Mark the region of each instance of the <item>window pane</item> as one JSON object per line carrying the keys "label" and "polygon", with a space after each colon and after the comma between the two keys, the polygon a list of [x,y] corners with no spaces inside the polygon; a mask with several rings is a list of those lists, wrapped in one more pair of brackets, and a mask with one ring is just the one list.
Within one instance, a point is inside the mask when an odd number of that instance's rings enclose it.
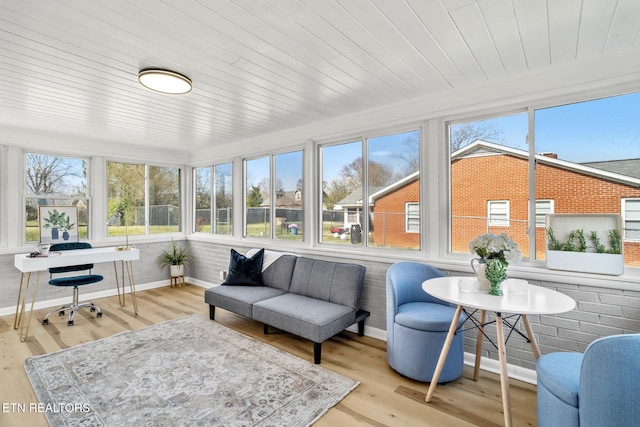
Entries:
{"label": "window pane", "polygon": [[257,159],[246,161],[245,192],[246,190],[246,215],[245,236],[270,237],[270,195],[269,191],[270,187],[270,167],[269,156]]}
{"label": "window pane", "polygon": [[231,235],[233,232],[233,196],[232,163],[227,163],[214,166],[214,170],[215,192],[214,197],[215,215],[215,229],[212,231],[216,234]]}
{"label": "window pane", "polygon": [[409,233],[419,233],[420,227],[419,204],[415,203],[406,203],[406,209],[406,232]]}
{"label": "window pane", "polygon": [[[26,217],[25,242],[35,242],[40,241],[40,235],[39,206],[70,206],[76,206],[78,211],[78,223],[74,224],[80,239],[87,239],[89,234],[87,220],[88,216],[89,200],[87,196],[87,161],[83,159],[53,156],[31,153],[26,154],[26,202],[25,211]],[[62,241],[62,233],[59,237]]]}
{"label": "window pane", "polygon": [[[477,121],[449,125],[449,139],[451,154],[451,231],[451,252],[469,254],[468,242],[481,234],[506,232],[519,246],[524,256],[528,257],[528,195],[529,191],[528,168],[528,147],[526,140],[528,129],[527,114],[518,114]],[[490,208],[492,216],[491,221],[488,219]]]}
{"label": "window pane", "polygon": [[195,210],[194,231],[197,232],[211,233],[211,202],[212,198],[211,189],[211,183],[212,177],[211,175],[212,167],[206,167],[202,168],[194,168],[194,188]]}
{"label": "window pane", "polygon": [[624,217],[624,239],[633,240],[640,240],[640,199],[627,199],[623,201],[624,203],[624,209],[623,213]]}
{"label": "window pane", "polygon": [[181,218],[180,201],[180,170],[176,168],[149,166],[148,170],[149,176],[149,234],[155,234],[176,232],[180,231]]}
{"label": "window pane", "polygon": [[143,165],[107,162],[108,204],[108,236],[145,235],[145,166]]}
{"label": "window pane", "polygon": [[362,245],[362,238],[356,233],[351,234],[352,225],[359,226],[362,209],[362,170],[357,166],[362,164],[362,141],[358,141],[337,145],[321,147],[321,165],[322,175],[321,179],[322,191],[322,225],[321,242]]}
{"label": "window pane", "polygon": [[276,222],[275,237],[280,239],[297,240],[302,240],[303,220],[303,199],[302,195],[303,185],[303,151],[297,151],[295,152],[280,154],[275,156],[275,192],[276,196],[275,203],[275,208],[276,212],[275,216]]}
{"label": "window pane", "polygon": [[[640,198],[640,93],[632,94],[537,110],[535,114],[535,136],[536,152],[543,154],[538,156],[536,168],[536,198],[553,199],[555,213],[589,214],[594,213],[613,213],[622,214],[623,198]],[[629,265],[640,265],[640,242],[625,240],[624,245],[625,263]],[[544,260],[545,253],[543,230],[539,230],[537,257]],[[625,232],[625,239],[630,237]]]}
{"label": "window pane", "polygon": [[387,135],[368,139],[368,209],[368,225],[364,224],[364,218],[361,218],[363,228],[368,226],[369,246],[410,249],[420,250],[419,209],[413,219],[414,226],[411,232],[407,232],[407,203],[412,203],[418,206],[420,201],[420,179],[419,174],[420,152],[420,133],[417,129],[409,132]]}

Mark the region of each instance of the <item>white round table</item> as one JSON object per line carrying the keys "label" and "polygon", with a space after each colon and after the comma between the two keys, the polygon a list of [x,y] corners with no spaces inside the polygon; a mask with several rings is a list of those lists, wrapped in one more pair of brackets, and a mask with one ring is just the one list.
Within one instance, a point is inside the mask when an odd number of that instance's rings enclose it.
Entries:
{"label": "white round table", "polygon": [[[504,295],[500,296],[489,295],[487,291],[477,290],[471,291],[461,290],[459,286],[461,281],[475,280],[470,277],[454,277],[435,278],[425,281],[422,285],[424,291],[437,298],[457,305],[456,313],[453,318],[444,344],[425,400],[429,403],[433,396],[453,338],[457,328],[458,320],[462,311],[469,315],[463,307],[468,307],[480,310],[480,320],[472,322],[478,329],[474,375],[474,380],[478,379],[479,367],[484,331],[486,313],[488,309],[496,314],[496,328],[500,368],[501,388],[505,422],[505,426],[512,426],[512,421],[506,361],[506,348],[503,329],[503,313],[511,313],[521,316],[535,359],[539,358],[540,354],[533,332],[527,318],[527,314],[555,314],[569,311],[575,308],[575,301],[568,296],[556,291],[538,286],[527,284],[522,292],[514,292],[509,288],[508,283],[504,286]],[[515,328],[515,324],[505,323],[511,328]]]}

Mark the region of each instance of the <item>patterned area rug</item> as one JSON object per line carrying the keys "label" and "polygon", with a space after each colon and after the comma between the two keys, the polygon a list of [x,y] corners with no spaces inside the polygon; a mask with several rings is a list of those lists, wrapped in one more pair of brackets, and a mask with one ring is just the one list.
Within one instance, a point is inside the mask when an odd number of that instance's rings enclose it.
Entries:
{"label": "patterned area rug", "polygon": [[57,352],[26,359],[25,368],[38,397],[52,426],[292,426],[308,426],[348,394],[358,383],[209,320],[194,315],[110,337]]}

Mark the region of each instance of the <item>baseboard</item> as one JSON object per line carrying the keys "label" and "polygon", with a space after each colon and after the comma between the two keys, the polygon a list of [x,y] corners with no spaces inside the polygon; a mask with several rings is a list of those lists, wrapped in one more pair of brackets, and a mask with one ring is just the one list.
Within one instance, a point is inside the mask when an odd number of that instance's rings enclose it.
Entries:
{"label": "baseboard", "polygon": [[[509,378],[511,378],[535,385],[537,384],[537,374],[534,370],[514,365],[507,364],[507,370]],[[489,359],[482,357],[480,363],[480,369],[489,372],[500,374],[500,365],[498,360]],[[475,354],[465,352],[464,357],[464,361],[465,365],[474,367],[475,362]]]}

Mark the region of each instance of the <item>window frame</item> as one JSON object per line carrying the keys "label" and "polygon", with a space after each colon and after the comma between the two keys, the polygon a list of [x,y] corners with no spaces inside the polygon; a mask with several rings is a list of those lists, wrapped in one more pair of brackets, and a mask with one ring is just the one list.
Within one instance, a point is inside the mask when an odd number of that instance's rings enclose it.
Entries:
{"label": "window frame", "polygon": [[[554,199],[535,199],[535,227],[539,228],[542,227],[546,227],[546,220],[545,216],[548,214],[555,214],[555,208]],[[539,213],[539,204],[544,202],[549,202],[549,211],[544,213]],[[542,222],[539,222],[538,219],[542,215]]]}
{"label": "window frame", "polygon": [[[105,172],[104,173],[105,178],[104,187],[105,194],[104,196],[105,204],[103,208],[108,219],[109,217],[109,163],[113,163],[140,166],[144,166],[144,211],[145,215],[144,224],[145,233],[127,235],[127,240],[157,237],[163,237],[169,235],[185,233],[185,185],[185,168],[182,166],[171,165],[151,162],[136,162],[117,159],[109,158],[104,161]],[[178,230],[159,233],[150,233],[150,183],[150,177],[149,170],[151,167],[158,168],[168,168],[177,170],[179,178],[178,191],[178,197],[180,214],[180,218],[178,222]],[[104,236],[108,240],[120,239],[124,236],[118,235],[109,236],[108,221],[105,225],[105,232]]]}
{"label": "window frame", "polygon": [[[510,200],[487,200],[487,227],[510,227]],[[502,204],[505,208],[506,213],[504,215],[504,219],[500,218],[494,218],[495,214],[492,214],[492,206],[497,206],[495,205]]]}
{"label": "window frame", "polygon": [[[405,233],[420,233],[420,202],[405,202]],[[411,230],[409,225],[410,219],[417,219],[417,230]],[[417,211],[411,213],[410,208],[417,205]]]}
{"label": "window frame", "polygon": [[[635,197],[633,198],[621,198],[621,207],[623,230],[623,235],[622,237],[623,241],[632,242],[640,242],[640,231],[638,231],[638,238],[631,238],[627,237],[627,221],[628,221],[627,206],[628,202],[633,202],[638,203],[638,211],[640,216],[640,198]],[[633,222],[637,222],[640,226],[640,219],[636,220],[633,220]]]}
{"label": "window frame", "polygon": [[[94,236],[92,218],[92,214],[94,201],[91,191],[92,162],[92,158],[88,156],[78,156],[67,154],[28,150],[25,149],[22,154],[23,175],[21,180],[24,190],[22,200],[22,209],[23,225],[20,238],[23,244],[32,244],[38,241],[27,240],[27,223],[28,221],[26,209],[28,200],[45,198],[70,202],[77,201],[84,201],[87,207],[86,210],[86,237],[79,237],[79,240],[92,240]],[[53,193],[49,194],[47,198],[40,195],[29,195],[28,186],[26,181],[27,169],[27,161],[29,155],[38,155],[56,158],[72,159],[85,162],[85,174],[84,178],[85,192],[85,196],[72,196]],[[38,202],[35,206],[41,206]],[[78,206],[70,204],[67,206]]]}
{"label": "window frame", "polygon": [[[241,158],[242,170],[242,227],[241,234],[243,238],[252,239],[263,239],[276,242],[283,241],[290,243],[298,244],[307,240],[304,224],[300,232],[290,233],[301,238],[287,239],[279,237],[278,231],[282,231],[283,227],[279,222],[276,204],[277,194],[276,188],[278,177],[277,158],[284,155],[300,153],[301,158],[300,160],[302,187],[300,199],[304,202],[301,204],[302,224],[308,216],[306,211],[304,191],[305,187],[305,175],[306,169],[305,158],[307,150],[305,146],[300,148],[294,148],[248,157]],[[266,159],[268,164],[268,176],[263,178],[268,178],[269,192],[269,235],[262,236],[250,235],[247,234],[248,226],[247,220],[248,208],[247,204],[248,190],[248,185],[247,181],[248,173],[248,163],[260,159]],[[286,235],[289,235],[288,227]]]}

